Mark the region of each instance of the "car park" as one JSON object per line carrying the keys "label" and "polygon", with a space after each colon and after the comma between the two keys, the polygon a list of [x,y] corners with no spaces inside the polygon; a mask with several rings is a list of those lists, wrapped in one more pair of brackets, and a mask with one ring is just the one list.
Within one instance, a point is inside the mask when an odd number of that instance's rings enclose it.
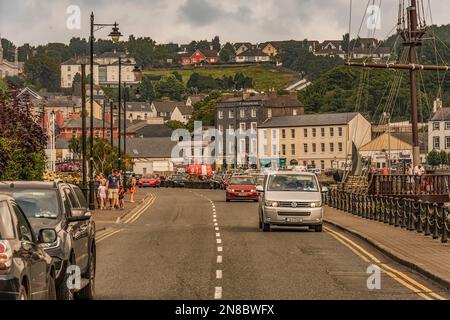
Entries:
{"label": "car park", "polygon": [[13,198],[5,195],[0,195],[0,300],[52,300],[56,299],[56,289],[55,284],[56,272],[53,260],[45,251],[42,246],[56,241],[57,235],[55,230],[50,228],[44,228],[38,231],[38,237],[35,237],[28,220],[23,212]]}
{"label": "car park", "polygon": [[286,226],[297,227],[306,226],[318,232],[322,232],[323,219],[322,192],[316,175],[311,173],[287,172],[270,172],[265,180],[264,186],[258,186],[257,189],[261,194],[259,208],[259,225],[261,230],[265,232],[270,231],[272,226]]}
{"label": "car park", "polygon": [[259,198],[259,195],[256,189],[256,183],[254,178],[250,176],[233,176],[230,180],[228,186],[226,190],[226,202],[237,201],[252,201],[257,202]]}
{"label": "car park", "polygon": [[[61,182],[2,182],[0,186],[0,193],[12,196],[22,209],[29,221],[36,237],[42,228],[51,228],[56,230],[57,236],[54,242],[43,245],[46,252],[53,258],[56,271],[56,286],[57,298],[61,300],[86,299],[93,299],[95,294],[96,247],[95,238],[95,224],[91,217],[84,195],[79,187]],[[70,276],[69,272],[71,265],[79,269],[81,276],[79,288],[69,288],[67,280]]]}

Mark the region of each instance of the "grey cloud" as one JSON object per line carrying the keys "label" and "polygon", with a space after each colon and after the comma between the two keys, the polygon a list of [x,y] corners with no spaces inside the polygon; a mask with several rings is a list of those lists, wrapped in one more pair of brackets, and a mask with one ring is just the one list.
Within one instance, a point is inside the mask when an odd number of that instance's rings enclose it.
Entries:
{"label": "grey cloud", "polygon": [[208,24],[223,16],[225,12],[217,6],[210,3],[206,0],[187,0],[180,8],[178,12],[179,17],[182,22],[186,22],[193,25],[199,26],[203,26]]}

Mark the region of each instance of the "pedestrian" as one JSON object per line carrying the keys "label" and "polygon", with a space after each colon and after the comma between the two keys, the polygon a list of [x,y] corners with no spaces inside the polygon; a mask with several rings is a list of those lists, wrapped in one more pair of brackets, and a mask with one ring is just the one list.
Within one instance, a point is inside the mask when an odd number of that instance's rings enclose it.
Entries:
{"label": "pedestrian", "polygon": [[134,195],[136,192],[136,187],[137,183],[136,176],[133,172],[130,185],[130,195],[131,193],[130,199],[130,203],[135,203]]}
{"label": "pedestrian", "polygon": [[120,210],[124,210],[124,201],[126,193],[125,189],[123,186],[120,188],[119,195],[119,206]]}
{"label": "pedestrian", "polygon": [[419,163],[414,169],[413,174],[414,172],[414,177],[416,185],[416,193],[418,194],[420,193],[423,181],[423,178],[426,172],[424,167]]}
{"label": "pedestrian", "polygon": [[119,185],[120,183],[117,170],[113,170],[112,174],[108,177],[108,198],[110,202],[110,209],[118,209],[119,207]]}
{"label": "pedestrian", "polygon": [[413,193],[414,179],[414,174],[413,169],[411,164],[408,164],[406,168],[405,172],[407,176],[406,178],[407,184],[407,193],[409,194]]}
{"label": "pedestrian", "polygon": [[101,181],[101,183],[99,187],[98,192],[100,200],[100,210],[104,210],[106,209],[107,193],[106,181]]}

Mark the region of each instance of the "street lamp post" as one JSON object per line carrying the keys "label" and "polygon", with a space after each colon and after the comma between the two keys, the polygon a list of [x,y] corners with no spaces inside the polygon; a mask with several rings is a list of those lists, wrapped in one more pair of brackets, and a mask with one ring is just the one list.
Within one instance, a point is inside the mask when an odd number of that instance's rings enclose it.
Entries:
{"label": "street lamp post", "polygon": [[119,58],[119,63],[118,61],[119,67],[119,73],[118,94],[118,169],[121,170],[121,155],[122,157],[121,151],[122,147],[121,140],[121,127],[122,127],[121,123],[121,119],[122,99],[122,93],[121,89],[122,85],[121,79],[122,71],[122,59],[120,55]]}
{"label": "street lamp post", "polygon": [[89,206],[90,210],[95,210],[94,197],[94,154],[93,150],[94,138],[94,120],[93,116],[94,110],[94,93],[93,95],[94,87],[94,32],[101,29],[105,27],[112,27],[112,31],[109,35],[116,44],[119,40],[122,35],[119,31],[118,25],[117,23],[111,24],[96,24],[95,21],[94,14],[92,11],[90,18],[90,139],[91,143],[90,144],[89,177],[90,190],[89,195]]}
{"label": "street lamp post", "polygon": [[113,100],[110,100],[110,135],[111,145],[113,148],[114,144],[114,104]]}
{"label": "street lamp post", "polygon": [[86,108],[86,64],[83,63],[81,66],[81,79],[82,77],[81,83],[82,117],[82,140],[81,145],[82,151],[82,191],[86,198],[88,198],[87,189],[87,170],[86,163],[87,165],[86,156],[87,147],[86,126],[86,119],[87,115]]}

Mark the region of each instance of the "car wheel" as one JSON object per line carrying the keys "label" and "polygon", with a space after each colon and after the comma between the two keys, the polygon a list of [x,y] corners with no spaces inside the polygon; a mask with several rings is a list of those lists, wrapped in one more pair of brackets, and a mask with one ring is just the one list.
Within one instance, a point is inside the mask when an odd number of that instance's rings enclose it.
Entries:
{"label": "car wheel", "polygon": [[55,300],[57,299],[56,288],[55,279],[53,275],[50,275],[47,288],[48,292],[48,300]]}
{"label": "car wheel", "polygon": [[323,226],[321,225],[317,225],[319,226],[315,226],[315,232],[323,232]]}
{"label": "car wheel", "polygon": [[231,200],[230,199],[226,199],[226,202],[231,202]]}
{"label": "car wheel", "polygon": [[265,232],[270,232],[271,230],[270,224],[265,224],[267,223],[262,222],[262,231]]}
{"label": "car wheel", "polygon": [[70,274],[67,273],[67,267],[62,271],[63,273],[62,278],[56,288],[56,293],[58,301],[59,300],[69,301],[74,300],[75,296],[73,290],[69,289],[68,286],[68,282],[70,279]]}
{"label": "car wheel", "polygon": [[28,300],[28,296],[27,291],[24,285],[22,284],[21,284],[19,289],[18,300]]}
{"label": "car wheel", "polygon": [[89,284],[78,292],[76,295],[76,299],[79,300],[93,300],[95,295],[95,281],[96,259],[96,253],[95,248],[92,253],[90,258],[88,275],[89,279]]}

